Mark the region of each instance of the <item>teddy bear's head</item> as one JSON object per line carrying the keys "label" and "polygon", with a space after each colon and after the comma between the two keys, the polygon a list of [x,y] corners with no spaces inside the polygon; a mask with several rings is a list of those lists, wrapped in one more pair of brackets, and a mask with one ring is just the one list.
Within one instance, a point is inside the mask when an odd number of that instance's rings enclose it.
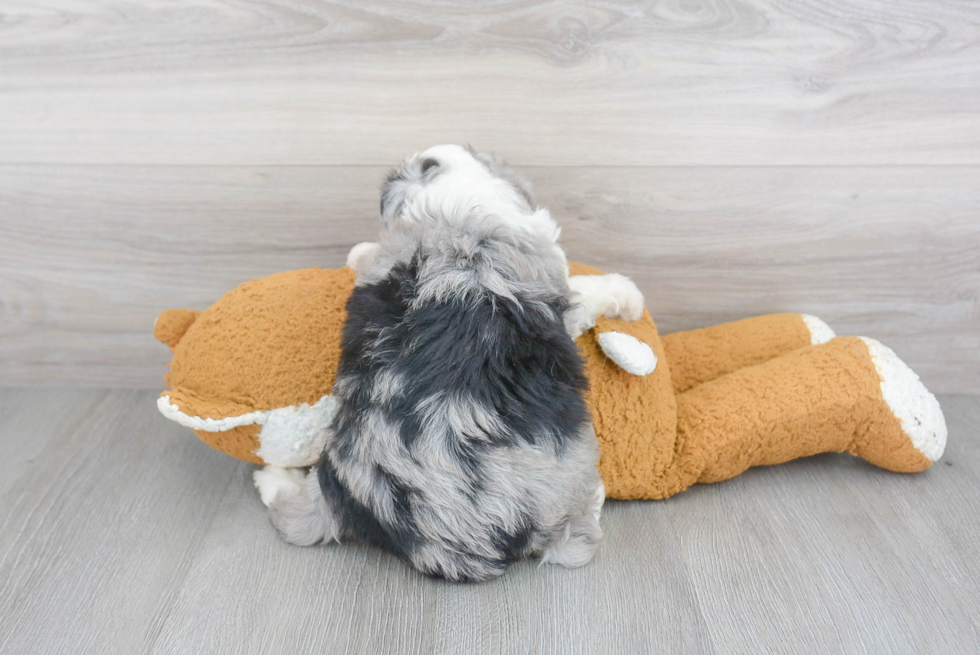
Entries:
{"label": "teddy bear's head", "polygon": [[[229,292],[205,312],[172,308],[159,315],[153,334],[174,352],[166,379],[170,387],[157,401],[164,416],[194,430],[206,444],[244,461],[288,467],[313,466],[322,451],[337,401],[330,395],[339,362],[346,303],[354,287],[355,273],[347,267],[336,270],[312,268],[285,272],[248,282]],[[630,498],[637,478],[662,473],[667,463],[657,453],[671,452],[676,422],[676,405],[662,343],[648,311],[635,323],[600,317],[595,327],[577,339],[589,380],[588,404],[601,449],[600,469],[609,493]],[[570,268],[572,275],[599,275],[603,271],[574,263]],[[637,375],[626,362],[638,352],[646,362]]]}
{"label": "teddy bear's head", "polygon": [[345,304],[354,286],[355,273],[347,267],[335,270],[311,268],[285,272],[248,282],[229,292],[205,312],[180,309],[165,310],[158,319],[153,333],[174,351],[169,373],[164,377],[170,387],[157,401],[162,414],[195,431],[206,444],[246,461],[288,467],[314,464],[323,447],[323,426],[328,424],[336,403],[330,394],[340,357],[342,328],[346,318]]}

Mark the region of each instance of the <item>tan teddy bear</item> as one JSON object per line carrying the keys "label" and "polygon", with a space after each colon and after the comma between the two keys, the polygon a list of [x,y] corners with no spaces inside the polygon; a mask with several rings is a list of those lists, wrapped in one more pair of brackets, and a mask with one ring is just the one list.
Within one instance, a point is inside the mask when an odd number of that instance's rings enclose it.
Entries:
{"label": "tan teddy bear", "polygon": [[[608,498],[661,500],[693,485],[726,480],[753,466],[775,464],[823,452],[848,452],[882,468],[900,472],[923,471],[943,454],[947,432],[939,403],[900,358],[876,340],[859,337],[837,337],[821,320],[802,314],[774,314],[661,337],[648,311],[638,322],[599,318],[594,328],[576,339],[586,363],[590,387],[588,402],[601,450],[600,467]],[[194,430],[206,444],[243,460],[287,469],[314,465],[320,454],[336,402],[330,394],[340,356],[346,302],[354,287],[355,273],[348,267],[337,270],[312,268],[280,273],[240,285],[203,312],[181,309],[165,310],[158,319],[154,335],[174,351],[165,391],[157,404],[164,415]],[[572,275],[600,275],[602,271],[573,263]]]}

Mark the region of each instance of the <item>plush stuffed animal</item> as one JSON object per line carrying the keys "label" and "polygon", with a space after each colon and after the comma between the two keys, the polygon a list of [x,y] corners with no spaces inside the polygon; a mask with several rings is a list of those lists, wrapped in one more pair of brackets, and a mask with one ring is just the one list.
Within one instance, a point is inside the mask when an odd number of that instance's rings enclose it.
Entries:
{"label": "plush stuffed animal", "polygon": [[[753,466],[775,464],[823,452],[848,452],[884,469],[900,472],[923,471],[942,455],[947,433],[940,405],[918,378],[891,350],[871,338],[836,337],[827,325],[814,317],[798,314],[774,314],[661,337],[647,311],[638,322],[599,318],[594,328],[576,339],[586,363],[590,387],[588,402],[601,450],[600,467],[608,497],[622,499],[663,499],[692,485],[726,480]],[[324,446],[325,432],[336,406],[330,392],[339,362],[346,301],[354,287],[355,273],[348,267],[337,270],[311,268],[281,273],[239,285],[204,312],[170,309],[159,316],[154,334],[174,352],[165,390],[157,404],[164,415],[194,430],[205,443],[242,460],[286,469],[314,465]],[[603,272],[573,263],[572,275],[597,275]]]}

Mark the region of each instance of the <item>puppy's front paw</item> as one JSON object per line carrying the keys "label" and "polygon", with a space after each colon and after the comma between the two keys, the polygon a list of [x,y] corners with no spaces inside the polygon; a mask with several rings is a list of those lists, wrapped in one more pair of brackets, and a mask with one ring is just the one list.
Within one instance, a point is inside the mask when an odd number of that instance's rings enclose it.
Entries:
{"label": "puppy's front paw", "polygon": [[253,473],[253,482],[260,495],[263,504],[268,507],[275,499],[280,492],[293,493],[299,490],[305,478],[304,472],[297,468],[285,468],[277,466],[269,465]]}
{"label": "puppy's front paw", "polygon": [[639,320],[642,316],[644,305],[644,297],[632,280],[619,274],[608,274],[606,282],[607,306],[603,314],[607,317],[630,321]]}
{"label": "puppy's front paw", "polygon": [[360,271],[373,262],[380,248],[380,244],[373,242],[362,242],[353,247],[347,256],[346,265],[355,271]]}
{"label": "puppy's front paw", "polygon": [[592,328],[599,316],[632,321],[641,319],[644,308],[644,299],[642,294],[633,282],[628,278],[619,274],[605,274],[601,275],[578,275],[569,277],[568,282],[572,307],[566,312],[565,319],[566,329],[574,339],[584,331]]}

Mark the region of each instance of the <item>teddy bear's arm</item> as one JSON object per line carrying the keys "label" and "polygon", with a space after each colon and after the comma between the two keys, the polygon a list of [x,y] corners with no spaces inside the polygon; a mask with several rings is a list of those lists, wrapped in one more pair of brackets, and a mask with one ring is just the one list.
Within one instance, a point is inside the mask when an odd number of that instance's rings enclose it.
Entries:
{"label": "teddy bear's arm", "polygon": [[631,280],[620,275],[605,274],[602,270],[572,261],[569,266],[569,285],[573,299],[586,300],[566,314],[566,328],[575,339],[586,330],[593,329],[597,343],[605,356],[631,375],[643,376],[651,373],[657,368],[658,358],[653,345],[660,349],[660,341],[651,317],[643,309],[643,297]]}
{"label": "teddy bear's arm", "polygon": [[658,356],[656,348],[662,349],[661,340],[657,333],[655,325],[648,312],[644,310],[639,320],[631,321],[602,317],[598,318],[593,330],[597,343],[604,354],[626,372],[633,375],[642,376],[652,373],[658,365],[658,357],[663,357],[662,353]]}
{"label": "teddy bear's arm", "polygon": [[649,345],[633,336],[618,331],[608,331],[597,335],[597,341],[604,354],[622,369],[631,375],[642,376],[648,375],[655,370],[658,362],[656,355]]}

